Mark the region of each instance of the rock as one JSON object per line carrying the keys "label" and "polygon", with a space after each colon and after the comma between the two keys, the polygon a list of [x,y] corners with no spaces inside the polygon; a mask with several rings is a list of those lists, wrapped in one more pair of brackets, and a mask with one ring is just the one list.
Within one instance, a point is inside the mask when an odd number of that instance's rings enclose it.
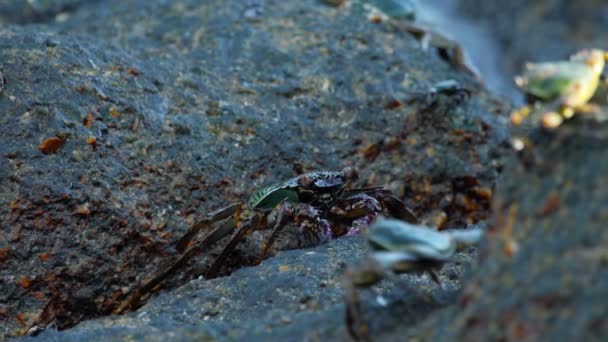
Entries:
{"label": "rock", "polygon": [[456,306],[432,318],[419,328],[407,332],[422,339],[465,340],[602,340],[608,333],[608,306],[604,298],[608,298],[607,235],[605,227],[606,209],[608,205],[608,164],[606,143],[608,127],[604,113],[601,121],[581,116],[568,121],[554,132],[535,132],[536,147],[520,161],[515,162],[505,169],[505,176],[499,184],[493,204],[495,222],[490,232],[488,248],[480,253],[484,256],[475,276],[466,286]]}
{"label": "rock", "polygon": [[[230,276],[211,280],[197,279],[174,291],[160,295],[134,313],[84,322],[74,328],[64,332],[46,331],[33,340],[58,341],[62,340],[81,341],[103,336],[104,340],[145,339],[159,340],[169,338],[182,340],[213,339],[251,339],[257,341],[272,339],[288,340],[317,339],[348,339],[346,328],[340,275],[344,268],[344,261],[359,258],[367,249],[363,240],[356,238],[343,238],[312,250],[283,252],[255,267],[240,269]],[[363,291],[366,317],[372,325],[372,332],[377,333],[389,331],[400,325],[410,326],[422,320],[430,312],[447,304],[455,296],[459,279],[474,259],[473,254],[469,251],[459,255],[456,263],[445,267],[441,274],[443,291],[426,276],[402,275],[398,283],[384,282],[374,291]]]}
{"label": "rock", "polygon": [[[396,181],[404,182],[402,197],[421,216],[436,209],[445,211],[449,228],[486,219],[490,199],[476,195],[478,187],[491,187],[499,174],[507,133],[501,114],[507,111],[468,76],[421,50],[417,41],[393,21],[378,24],[367,21],[360,6],[334,8],[320,3],[276,0],[259,2],[137,1],[83,1],[59,21],[50,20],[34,26],[3,26],[0,30],[0,68],[7,81],[0,97],[0,314],[5,324],[0,338],[12,337],[50,325],[64,330],[86,319],[108,315],[136,284],[158,270],[176,253],[172,245],[202,213],[242,199],[264,183],[286,179],[298,172],[354,166],[360,169],[361,179],[357,186],[387,186]],[[453,78],[472,91],[471,99],[442,96],[430,101],[426,94],[433,84]],[[195,260],[165,286],[169,290],[199,276],[208,256]],[[57,137],[64,142],[53,154],[44,154],[37,148],[48,137]],[[363,156],[362,147],[378,143],[374,158]],[[207,331],[184,327],[184,334],[203,334]],[[26,275],[31,283],[25,290],[18,281]],[[254,5],[257,16],[245,15]]]}

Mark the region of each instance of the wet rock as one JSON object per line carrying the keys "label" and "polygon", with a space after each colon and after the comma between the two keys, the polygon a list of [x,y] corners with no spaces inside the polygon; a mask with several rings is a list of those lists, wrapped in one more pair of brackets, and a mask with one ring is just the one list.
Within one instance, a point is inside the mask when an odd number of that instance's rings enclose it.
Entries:
{"label": "wet rock", "polygon": [[458,305],[426,322],[423,328],[413,329],[410,334],[432,340],[436,338],[451,340],[602,340],[608,333],[608,305],[604,299],[608,296],[607,234],[605,227],[606,209],[608,205],[608,164],[606,143],[608,127],[605,113],[600,121],[590,117],[577,116],[553,132],[536,132],[533,136],[536,146],[505,170],[505,176],[499,186],[493,204],[495,219],[489,237],[490,241],[474,278],[466,286]]}
{"label": "wet rock", "polygon": [[[0,30],[0,68],[7,81],[0,96],[0,314],[3,321],[2,338],[20,335],[35,327],[55,326],[63,330],[83,320],[109,314],[135,285],[153,273],[176,254],[172,244],[203,213],[246,198],[253,189],[266,183],[289,178],[297,172],[355,166],[362,171],[359,186],[403,184],[401,196],[420,215],[439,209],[447,213],[447,227],[485,219],[490,201],[475,189],[492,187],[499,172],[507,135],[501,115],[506,110],[468,76],[420,49],[418,43],[395,22],[369,23],[360,6],[334,8],[315,2],[287,1],[260,1],[254,18],[247,14],[253,3],[238,1],[209,2],[189,1],[85,1],[65,18],[34,26],[3,26]],[[436,82],[453,78],[472,91],[471,99],[442,96],[429,102],[426,94]],[[173,288],[201,275],[202,261],[194,261],[166,287]],[[53,136],[63,143],[47,155],[39,149],[42,143]],[[365,154],[363,148],[377,144],[377,153]],[[185,334],[206,332],[184,327]]]}
{"label": "wet rock", "polygon": [[[197,279],[174,291],[156,297],[135,313],[85,322],[65,332],[45,331],[34,340],[58,341],[63,340],[79,341],[101,336],[108,340],[121,340],[125,338],[160,340],[166,338],[175,338],[183,340],[212,339],[251,339],[257,341],[272,339],[291,340],[314,339],[348,339],[345,322],[341,276],[346,260],[359,259],[367,250],[364,241],[355,237],[341,239],[329,244],[310,250],[284,252],[256,267],[239,269],[232,276],[210,280]],[[457,291],[459,280],[475,258],[470,250],[456,257],[456,262],[444,268],[440,274],[443,284],[442,290],[426,276],[402,275],[396,283],[386,281],[372,290],[362,291],[365,312],[373,333],[387,332],[398,326],[410,326],[422,320],[431,312],[450,303]]]}

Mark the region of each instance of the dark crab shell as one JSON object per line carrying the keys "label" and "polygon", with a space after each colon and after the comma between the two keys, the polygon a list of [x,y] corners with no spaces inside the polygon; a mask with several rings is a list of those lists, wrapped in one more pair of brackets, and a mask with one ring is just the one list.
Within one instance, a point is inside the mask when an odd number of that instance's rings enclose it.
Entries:
{"label": "dark crab shell", "polygon": [[445,80],[438,82],[431,87],[431,92],[440,93],[446,93],[448,94],[455,93],[464,89],[462,85],[457,81],[452,79],[447,79],[449,80]]}
{"label": "dark crab shell", "polygon": [[356,178],[356,171],[351,168],[346,168],[341,171],[323,171],[306,173],[287,181],[283,183],[283,186],[291,188],[300,188],[312,190],[323,190],[340,189],[344,187],[349,180]]}
{"label": "dark crab shell", "polygon": [[[284,207],[293,215],[290,221],[282,231],[282,237],[278,240],[283,240],[278,249],[295,249],[312,247],[329,242],[333,237],[333,233],[330,227],[330,223],[322,217],[322,212],[318,209],[310,205],[302,203],[289,203]],[[274,225],[278,212],[274,211],[269,214],[268,222]]]}
{"label": "dark crab shell", "polygon": [[334,198],[345,187],[349,180],[356,177],[356,173],[352,168],[347,168],[342,171],[323,171],[306,173],[283,182],[269,185],[259,189],[252,194],[246,205],[251,209],[271,209],[278,205],[281,201],[286,200],[293,203],[300,202],[314,202],[322,197],[329,197],[329,200]]}

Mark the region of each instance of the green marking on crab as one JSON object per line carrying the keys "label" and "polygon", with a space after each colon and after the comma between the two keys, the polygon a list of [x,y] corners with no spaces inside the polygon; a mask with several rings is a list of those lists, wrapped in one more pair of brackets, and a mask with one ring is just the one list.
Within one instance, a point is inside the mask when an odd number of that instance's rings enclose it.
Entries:
{"label": "green marking on crab", "polygon": [[348,184],[350,180],[356,178],[356,172],[350,167],[338,172],[334,171],[324,171],[307,173],[290,179],[286,181],[269,185],[256,190],[250,197],[247,202],[247,207],[251,209],[268,210],[272,209],[285,200],[292,203],[304,202],[307,203],[311,201],[320,200],[326,197],[333,198],[339,195],[340,191]]}
{"label": "green marking on crab", "polygon": [[282,184],[273,184],[259,189],[252,194],[247,203],[247,205],[250,209],[271,210],[284,200],[288,202],[297,203],[299,200],[298,196],[296,192],[287,188],[283,187]]}

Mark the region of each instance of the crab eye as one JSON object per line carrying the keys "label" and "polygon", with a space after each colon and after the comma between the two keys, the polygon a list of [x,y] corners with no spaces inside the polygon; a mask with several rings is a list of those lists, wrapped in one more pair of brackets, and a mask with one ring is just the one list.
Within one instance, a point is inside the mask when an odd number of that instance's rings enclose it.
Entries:
{"label": "crab eye", "polygon": [[298,179],[298,181],[299,185],[305,188],[308,188],[312,186],[313,185],[313,181],[310,177],[306,176],[303,176]]}
{"label": "crab eye", "polygon": [[341,173],[346,180],[354,180],[358,179],[358,174],[357,170],[351,167],[347,167],[343,169]]}

